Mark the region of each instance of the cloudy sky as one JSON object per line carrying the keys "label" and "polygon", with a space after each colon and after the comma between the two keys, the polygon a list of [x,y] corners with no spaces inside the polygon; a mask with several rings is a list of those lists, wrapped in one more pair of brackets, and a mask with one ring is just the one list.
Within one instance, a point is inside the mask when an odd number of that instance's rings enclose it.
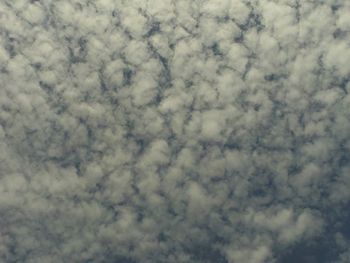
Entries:
{"label": "cloudy sky", "polygon": [[36,0],[0,0],[0,262],[57,263],[65,262],[152,263],[350,263],[350,2],[346,0]]}

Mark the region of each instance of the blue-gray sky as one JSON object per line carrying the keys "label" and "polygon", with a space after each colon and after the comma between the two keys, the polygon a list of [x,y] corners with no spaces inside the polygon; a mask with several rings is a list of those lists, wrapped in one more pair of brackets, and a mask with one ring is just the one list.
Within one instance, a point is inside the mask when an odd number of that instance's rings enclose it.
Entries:
{"label": "blue-gray sky", "polygon": [[57,0],[53,1],[1,0],[0,5],[0,261],[37,263],[82,262],[142,263],[350,263],[350,93],[350,2],[346,0],[176,0]]}

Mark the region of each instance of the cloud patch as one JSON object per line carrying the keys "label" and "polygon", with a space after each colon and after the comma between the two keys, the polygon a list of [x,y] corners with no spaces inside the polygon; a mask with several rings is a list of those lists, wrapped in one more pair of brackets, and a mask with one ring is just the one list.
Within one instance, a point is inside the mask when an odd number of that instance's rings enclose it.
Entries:
{"label": "cloud patch", "polygon": [[347,263],[350,257],[349,206],[350,169],[349,68],[349,4],[345,1],[245,1],[108,1],[10,1],[4,0],[0,4],[0,262],[151,262],[184,263],[193,262],[248,263],[285,262],[289,261]]}

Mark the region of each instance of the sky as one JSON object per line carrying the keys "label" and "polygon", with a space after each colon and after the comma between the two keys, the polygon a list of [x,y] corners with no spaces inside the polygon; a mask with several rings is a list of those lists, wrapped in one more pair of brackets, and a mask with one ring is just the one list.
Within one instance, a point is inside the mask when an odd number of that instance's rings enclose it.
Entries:
{"label": "sky", "polygon": [[63,262],[152,263],[350,263],[350,2],[346,0],[57,0],[0,0],[0,262],[57,263]]}

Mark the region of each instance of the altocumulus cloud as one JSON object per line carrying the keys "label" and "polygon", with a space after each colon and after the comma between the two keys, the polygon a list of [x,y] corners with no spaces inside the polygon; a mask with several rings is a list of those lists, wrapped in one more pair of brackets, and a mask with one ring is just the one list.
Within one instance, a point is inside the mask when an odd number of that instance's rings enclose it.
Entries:
{"label": "altocumulus cloud", "polygon": [[350,45],[350,2],[346,0],[176,0],[95,0],[57,0],[53,1],[1,0],[0,9],[0,261],[38,263],[83,262],[138,263],[262,263],[319,262],[350,263]]}

